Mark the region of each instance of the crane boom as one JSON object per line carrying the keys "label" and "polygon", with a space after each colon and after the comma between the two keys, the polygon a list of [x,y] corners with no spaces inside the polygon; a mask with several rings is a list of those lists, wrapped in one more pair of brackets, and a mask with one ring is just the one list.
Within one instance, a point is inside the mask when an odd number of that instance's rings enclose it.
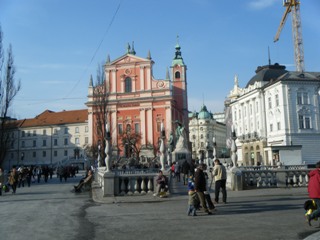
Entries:
{"label": "crane boom", "polygon": [[295,59],[296,69],[299,73],[304,71],[304,55],[303,48],[302,33],[301,29],[300,8],[300,2],[297,0],[284,0],[283,4],[286,8],[285,12],[281,20],[278,30],[274,39],[274,42],[278,41],[279,39],[280,34],[285,23],[288,15],[291,11],[292,15],[292,27],[294,46],[294,53]]}

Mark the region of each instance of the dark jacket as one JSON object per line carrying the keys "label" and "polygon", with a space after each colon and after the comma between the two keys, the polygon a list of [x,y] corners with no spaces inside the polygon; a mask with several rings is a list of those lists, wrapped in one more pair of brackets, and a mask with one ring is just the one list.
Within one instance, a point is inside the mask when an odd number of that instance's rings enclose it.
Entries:
{"label": "dark jacket", "polygon": [[182,173],[184,174],[188,174],[190,169],[190,166],[188,162],[186,161],[184,161],[182,165]]}
{"label": "dark jacket", "polygon": [[195,184],[195,190],[201,192],[207,191],[206,190],[206,180],[204,172],[201,169],[197,168],[195,172],[194,182]]}
{"label": "dark jacket", "polygon": [[309,182],[308,187],[309,197],[312,199],[316,198],[320,199],[320,169],[316,169],[309,172]]}

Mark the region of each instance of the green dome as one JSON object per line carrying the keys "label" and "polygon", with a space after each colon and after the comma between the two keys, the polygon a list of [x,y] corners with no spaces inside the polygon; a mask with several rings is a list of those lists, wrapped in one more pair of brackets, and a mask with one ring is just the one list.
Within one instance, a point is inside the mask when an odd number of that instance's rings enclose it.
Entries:
{"label": "green dome", "polygon": [[205,105],[203,105],[198,115],[198,118],[201,119],[211,119],[212,117],[211,113],[209,113]]}

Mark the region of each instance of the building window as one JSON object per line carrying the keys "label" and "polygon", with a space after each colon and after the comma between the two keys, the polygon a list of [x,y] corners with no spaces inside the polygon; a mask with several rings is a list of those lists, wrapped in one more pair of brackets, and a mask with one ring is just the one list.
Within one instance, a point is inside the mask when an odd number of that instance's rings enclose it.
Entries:
{"label": "building window", "polygon": [[22,131],[21,133],[21,137],[25,137],[25,131]]}
{"label": "building window", "polygon": [[200,145],[203,149],[204,146],[204,142],[201,142]]}
{"label": "building window", "polygon": [[180,72],[178,71],[176,72],[175,73],[175,78],[178,79],[180,78]]}
{"label": "building window", "polygon": [[311,128],[310,119],[309,117],[305,117],[305,123],[306,129],[310,129]]}
{"label": "building window", "polygon": [[64,141],[64,145],[68,145],[68,138],[65,138]]}
{"label": "building window", "polygon": [[32,136],[31,135],[30,131],[28,131],[27,134],[28,137]]}
{"label": "building window", "polygon": [[234,114],[235,122],[237,119],[237,111],[235,109]]}
{"label": "building window", "polygon": [[89,130],[88,126],[85,126],[85,132],[88,132]]}
{"label": "building window", "polygon": [[55,128],[54,131],[54,135],[57,135],[58,133],[58,129]]}
{"label": "building window", "polygon": [[57,157],[57,151],[55,149],[54,153],[54,157]]}
{"label": "building window", "polygon": [[34,152],[32,154],[34,159],[35,157],[36,159],[36,152]]}
{"label": "building window", "polygon": [[47,144],[46,145],[46,140],[43,140],[43,145],[41,146],[45,147]]}
{"label": "building window", "polygon": [[270,124],[270,132],[274,131],[273,130],[273,124]]}
{"label": "building window", "polygon": [[276,106],[279,106],[279,95],[277,93],[275,96],[275,100]]}
{"label": "building window", "polygon": [[11,141],[11,149],[15,148],[14,147],[14,141]]}
{"label": "building window", "polygon": [[68,156],[68,151],[66,149],[64,152],[64,156]]}
{"label": "building window", "polygon": [[46,151],[43,151],[42,154],[43,157],[46,157]]}
{"label": "building window", "polygon": [[308,104],[308,93],[304,92],[303,95],[303,104]]}
{"label": "building window", "polygon": [[36,140],[33,140],[33,147],[36,147]]}
{"label": "building window", "polygon": [[123,125],[122,124],[118,124],[118,134],[122,134],[123,132]]}
{"label": "building window", "polygon": [[140,132],[140,124],[139,123],[135,123],[134,126],[136,135],[137,134],[141,133]]}
{"label": "building window", "polygon": [[299,115],[299,128],[302,129],[311,129],[311,120],[309,116]]}
{"label": "building window", "polygon": [[21,144],[22,148],[26,147],[25,146],[25,141],[22,141]]}
{"label": "building window", "polygon": [[200,137],[200,139],[203,139],[203,134],[201,134]]}
{"label": "building window", "polygon": [[87,137],[85,137],[85,144],[88,144],[89,140],[89,138]]}
{"label": "building window", "polygon": [[80,143],[79,138],[75,138],[75,144],[79,145]]}
{"label": "building window", "polygon": [[33,136],[36,136],[36,130],[33,130]]}
{"label": "building window", "polygon": [[54,139],[54,146],[57,146],[58,144],[58,139]]}
{"label": "building window", "polygon": [[280,130],[281,128],[281,123],[279,122],[277,122],[277,130]]}
{"label": "building window", "polygon": [[46,130],[43,130],[43,135],[46,135]]}
{"label": "building window", "polygon": [[132,81],[130,77],[127,77],[125,80],[125,92],[128,93],[132,92]]}
{"label": "building window", "polygon": [[271,109],[272,107],[272,100],[270,96],[268,99],[268,108]]}
{"label": "building window", "polygon": [[253,113],[252,104],[250,104],[250,115],[254,114]]}
{"label": "building window", "polygon": [[304,129],[304,120],[303,115],[299,115],[299,127],[300,129]]}
{"label": "building window", "polygon": [[68,134],[68,128],[66,128],[68,127],[64,128],[64,134]]}
{"label": "building window", "polygon": [[75,133],[79,133],[79,127],[76,127],[75,129]]}

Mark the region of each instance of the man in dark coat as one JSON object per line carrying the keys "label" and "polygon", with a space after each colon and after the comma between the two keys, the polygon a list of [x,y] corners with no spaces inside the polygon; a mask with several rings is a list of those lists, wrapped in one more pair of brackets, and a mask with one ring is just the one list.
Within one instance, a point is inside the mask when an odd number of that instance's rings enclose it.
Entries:
{"label": "man in dark coat", "polygon": [[201,205],[204,211],[210,215],[212,214],[211,210],[210,212],[206,204],[204,193],[206,190],[206,180],[205,175],[203,171],[204,167],[203,164],[200,164],[196,170],[195,173],[195,177],[194,181],[195,185],[195,190],[197,193],[200,200]]}
{"label": "man in dark coat", "polygon": [[306,215],[306,219],[309,225],[311,226],[311,220],[316,218],[320,217],[320,162],[317,162],[316,165],[316,169],[309,172],[309,178],[308,191],[310,199],[313,199],[315,202],[317,206],[317,209],[310,214],[308,214]]}
{"label": "man in dark coat", "polygon": [[188,162],[186,161],[188,160],[185,160],[182,165],[183,181],[185,186],[186,184],[187,186],[189,174],[190,168],[190,166]]}

